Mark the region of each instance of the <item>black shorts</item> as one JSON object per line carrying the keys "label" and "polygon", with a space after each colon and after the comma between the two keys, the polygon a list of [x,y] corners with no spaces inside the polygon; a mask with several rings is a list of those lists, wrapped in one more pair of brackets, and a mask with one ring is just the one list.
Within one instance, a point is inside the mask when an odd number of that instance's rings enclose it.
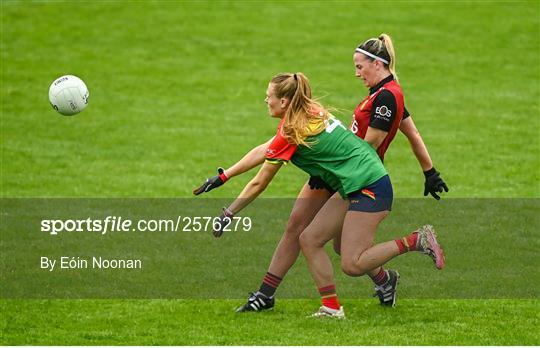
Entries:
{"label": "black shorts", "polygon": [[370,185],[347,195],[350,203],[348,210],[351,211],[372,212],[389,211],[391,210],[393,199],[393,191],[390,179],[388,175],[386,175]]}

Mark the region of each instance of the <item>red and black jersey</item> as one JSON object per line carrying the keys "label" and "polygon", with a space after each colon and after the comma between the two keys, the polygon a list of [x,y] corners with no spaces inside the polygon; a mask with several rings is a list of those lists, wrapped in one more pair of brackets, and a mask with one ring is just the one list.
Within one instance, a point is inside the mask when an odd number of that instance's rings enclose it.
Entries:
{"label": "red and black jersey", "polygon": [[370,89],[370,93],[355,109],[351,126],[351,130],[359,137],[364,140],[368,127],[379,129],[388,132],[385,138],[378,148],[377,152],[382,161],[384,159],[384,155],[399,128],[401,120],[409,116],[409,114],[404,105],[404,98],[401,88],[392,75],[390,75],[374,87]]}

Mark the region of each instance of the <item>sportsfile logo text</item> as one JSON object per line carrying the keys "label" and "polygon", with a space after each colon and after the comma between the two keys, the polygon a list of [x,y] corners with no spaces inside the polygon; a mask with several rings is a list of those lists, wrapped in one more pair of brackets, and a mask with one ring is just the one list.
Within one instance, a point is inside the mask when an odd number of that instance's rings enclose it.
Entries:
{"label": "sportsfile logo text", "polygon": [[[212,229],[220,224],[219,217],[198,216],[194,217],[188,216],[177,216],[176,219],[138,219],[134,224],[133,220],[124,218],[121,216],[108,216],[103,219],[93,219],[89,217],[85,219],[45,219],[41,220],[41,232],[45,232],[51,235],[57,235],[63,232],[91,232],[104,235],[110,232],[207,232],[214,230]],[[226,231],[251,231],[252,227],[252,221],[250,217],[225,217]]]}

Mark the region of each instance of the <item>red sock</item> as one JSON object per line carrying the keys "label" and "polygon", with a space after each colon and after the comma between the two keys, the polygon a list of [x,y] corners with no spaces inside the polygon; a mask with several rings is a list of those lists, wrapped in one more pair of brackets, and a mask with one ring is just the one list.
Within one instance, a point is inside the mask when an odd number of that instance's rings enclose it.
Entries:
{"label": "red sock", "polygon": [[332,284],[318,289],[321,296],[322,301],[322,305],[333,309],[339,310],[340,306],[337,295],[335,286],[336,285]]}
{"label": "red sock", "polygon": [[402,254],[409,251],[415,251],[417,250],[417,246],[418,232],[413,232],[407,236],[400,239],[396,239],[395,242],[397,244],[399,251],[400,254]]}

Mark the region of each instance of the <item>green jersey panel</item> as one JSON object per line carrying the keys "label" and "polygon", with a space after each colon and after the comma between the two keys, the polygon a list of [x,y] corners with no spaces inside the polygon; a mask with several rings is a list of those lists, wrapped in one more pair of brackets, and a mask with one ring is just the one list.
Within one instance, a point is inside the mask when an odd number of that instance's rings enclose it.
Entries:
{"label": "green jersey panel", "polygon": [[373,147],[355,135],[334,118],[330,118],[326,123],[326,130],[314,136],[309,137],[305,140],[310,146],[299,145],[291,160],[294,164],[312,176],[320,176],[327,184],[340,193],[341,197],[346,198],[348,194],[370,185],[387,174],[387,172]]}

